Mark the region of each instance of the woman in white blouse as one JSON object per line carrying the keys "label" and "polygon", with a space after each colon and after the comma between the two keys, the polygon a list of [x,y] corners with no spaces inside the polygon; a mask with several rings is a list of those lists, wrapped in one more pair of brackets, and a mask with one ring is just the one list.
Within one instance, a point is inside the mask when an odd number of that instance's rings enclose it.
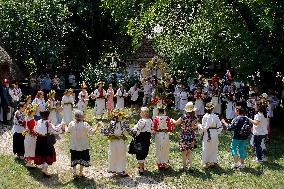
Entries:
{"label": "woman in white blouse", "polygon": [[[71,163],[71,167],[73,167],[73,177],[82,177],[83,175],[83,168],[85,167],[89,167],[90,165],[89,144],[88,134],[94,134],[100,124],[100,121],[96,127],[97,128],[93,128],[86,122],[84,122],[84,113],[80,110],[76,110],[74,114],[75,117],[75,121],[71,121],[66,129],[66,132],[69,132],[71,136],[70,139],[70,143]],[[77,175],[76,171],[76,167],[79,163],[80,167],[79,174]]]}

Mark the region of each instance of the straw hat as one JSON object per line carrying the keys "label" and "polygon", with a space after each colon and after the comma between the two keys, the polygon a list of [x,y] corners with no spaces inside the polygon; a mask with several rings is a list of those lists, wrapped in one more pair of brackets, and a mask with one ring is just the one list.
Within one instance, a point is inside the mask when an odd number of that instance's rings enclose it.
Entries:
{"label": "straw hat", "polygon": [[196,107],[195,109],[194,105],[192,101],[189,101],[185,106],[184,110],[187,112],[191,112],[196,111]]}
{"label": "straw hat", "polygon": [[81,85],[82,90],[83,89],[87,89],[87,86],[84,80]]}
{"label": "straw hat", "polygon": [[101,85],[101,83],[104,87],[105,82],[101,81],[100,80],[97,84],[97,86]]}
{"label": "straw hat", "polygon": [[215,107],[215,105],[211,102],[210,102],[206,104],[205,109],[210,110],[214,109]]}

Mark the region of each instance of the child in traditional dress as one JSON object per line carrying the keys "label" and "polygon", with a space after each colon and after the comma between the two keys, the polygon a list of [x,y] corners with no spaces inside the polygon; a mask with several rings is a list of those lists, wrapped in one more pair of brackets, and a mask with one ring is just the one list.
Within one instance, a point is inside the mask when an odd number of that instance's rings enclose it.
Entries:
{"label": "child in traditional dress", "polygon": [[42,91],[38,91],[35,99],[33,100],[32,105],[36,105],[37,108],[35,116],[34,116],[36,121],[40,120],[41,119],[40,114],[40,112],[45,110],[46,108],[46,104],[44,98],[44,92]]}
{"label": "child in traditional dress", "polygon": [[195,134],[195,133],[194,129],[197,128],[197,118],[195,115],[195,110],[194,105],[192,101],[189,101],[184,108],[185,114],[183,115],[176,121],[172,119],[173,123],[176,125],[181,125],[182,130],[180,135],[179,146],[180,149],[182,153],[183,165],[182,170],[186,170],[189,163],[189,168],[191,168],[192,164],[192,152],[196,143]]}
{"label": "child in traditional dress", "polygon": [[53,90],[51,90],[48,94],[48,100],[46,104],[46,108],[50,111],[49,119],[53,125],[57,125],[56,109],[56,103],[55,96],[56,92]]}
{"label": "child in traditional dress", "polygon": [[231,94],[230,93],[227,97],[226,113],[226,118],[229,122],[230,121],[236,117],[236,115],[234,109],[235,109],[234,96]]}
{"label": "child in traditional dress", "polygon": [[[79,176],[79,177],[83,177],[83,168],[85,167],[89,167],[90,165],[89,144],[88,140],[88,136],[89,134],[93,134],[101,124],[100,121],[94,130],[87,122],[84,121],[84,113],[80,110],[76,110],[74,114],[75,120],[76,121],[71,121],[65,131],[70,133],[71,134],[70,143],[71,163],[71,167],[73,167],[73,177],[75,178]],[[76,167],[78,164],[80,165],[79,174],[77,174]]]}
{"label": "child in traditional dress", "polygon": [[29,168],[33,168],[32,162],[34,161],[35,157],[35,152],[37,135],[34,131],[34,127],[36,126],[36,122],[34,118],[34,115],[36,111],[36,107],[32,106],[28,106],[26,109],[26,112],[27,116],[23,123],[25,127],[26,131],[26,133],[24,141],[24,146],[25,152],[24,157],[27,162],[26,165]]}
{"label": "child in traditional dress", "polygon": [[48,172],[48,166],[53,164],[56,160],[56,155],[54,145],[49,144],[47,141],[47,133],[52,134],[59,134],[62,132],[61,125],[57,127],[48,121],[49,113],[51,113],[47,110],[40,112],[42,119],[38,121],[36,127],[35,125],[34,131],[37,135],[36,145],[35,154],[35,158],[34,163],[37,165],[41,166],[43,176],[48,178],[51,176]]}
{"label": "child in traditional dress", "polygon": [[204,103],[203,99],[204,97],[202,93],[202,91],[200,87],[198,87],[195,92],[194,96],[195,100],[195,104],[196,112],[195,110],[196,116],[197,116],[200,121],[201,119],[204,114]]}
{"label": "child in traditional dress", "polygon": [[14,116],[13,133],[13,153],[17,155],[20,159],[24,159],[24,152],[25,154],[24,147],[24,140],[25,138],[23,134],[25,130],[25,128],[23,122],[25,118],[24,113],[26,107],[24,102],[20,102],[17,109],[19,109],[15,112]]}
{"label": "child in traditional dress", "polygon": [[135,82],[134,86],[132,86],[128,92],[129,96],[130,94],[131,100],[130,98],[131,108],[133,108],[137,106],[137,102],[139,95],[139,93],[140,89],[138,88],[136,83]]}
{"label": "child in traditional dress", "polygon": [[101,129],[102,134],[103,134],[108,137],[109,141],[108,163],[108,172],[115,174],[113,175],[124,176],[128,176],[127,172],[126,171],[126,144],[125,142],[127,138],[126,138],[125,134],[131,132],[129,133],[133,132],[131,130],[123,119],[123,115],[125,114],[119,110],[115,109],[112,113],[112,118],[110,123],[111,124]]}
{"label": "child in traditional dress", "polygon": [[[164,105],[165,101],[164,103],[164,99],[157,95],[156,96],[153,92],[153,96],[152,94],[153,97],[151,101],[151,105],[152,104],[154,105],[152,117],[154,119],[158,114],[158,106],[160,106]],[[154,91],[155,93],[155,90]]]}
{"label": "child in traditional dress", "polygon": [[78,110],[82,111],[84,114],[85,115],[86,114],[87,104],[86,100],[85,99],[85,95],[83,94],[82,93],[81,98],[78,102],[77,105]]}
{"label": "child in traditional dress", "polygon": [[186,107],[185,106],[188,102],[189,94],[186,89],[186,86],[184,85],[182,85],[182,89],[179,95],[180,99],[180,107],[179,105],[180,110],[182,110]]}
{"label": "child in traditional dress", "polygon": [[109,87],[107,91],[107,97],[106,108],[109,114],[111,113],[111,112],[114,108],[114,95],[115,95],[114,91],[112,87],[112,84],[109,84]]}
{"label": "child in traditional dress", "polygon": [[72,121],[72,114],[73,116],[72,110],[73,112],[74,99],[72,93],[73,95],[73,91],[72,89],[69,89],[65,90],[64,96],[62,98],[61,105],[63,108],[63,123],[68,124]]}
{"label": "child in traditional dress", "polygon": [[167,108],[163,105],[159,105],[158,108],[158,114],[153,120],[153,130],[155,133],[156,156],[157,160],[157,166],[159,170],[169,169],[169,152],[170,148],[169,133],[173,130],[174,126],[173,121],[172,123],[171,118],[165,115],[165,108]]}
{"label": "child in traditional dress", "polygon": [[56,114],[57,124],[56,125],[62,122],[62,113],[63,109],[61,105],[61,102],[60,101],[56,101]]}
{"label": "child in traditional dress", "polygon": [[91,94],[92,99],[95,99],[95,107],[94,111],[95,115],[99,115],[103,116],[102,115],[105,111],[105,104],[106,92],[103,88],[104,84],[105,83],[101,81],[97,83],[98,88]]}
{"label": "child in traditional dress", "polygon": [[175,102],[175,110],[180,110],[179,106],[180,104],[180,99],[181,85],[181,80],[178,80],[176,85],[175,88],[174,92]]}
{"label": "child in traditional dress", "polygon": [[127,92],[124,88],[123,84],[120,84],[119,88],[116,93],[115,96],[117,99],[116,108],[119,109],[123,109],[124,107],[124,99],[128,96]]}
{"label": "child in traditional dress", "polygon": [[148,155],[149,151],[150,141],[151,137],[152,121],[149,117],[149,110],[147,107],[143,107],[141,108],[141,112],[140,114],[141,118],[138,122],[134,127],[133,129],[132,129],[136,137],[135,138],[136,142],[141,144],[142,149],[141,151],[143,152],[139,153],[136,153],[136,158],[138,162],[138,172],[141,176],[144,172],[145,166],[145,160]]}
{"label": "child in traditional dress", "polygon": [[84,95],[84,101],[87,107],[89,99],[89,96],[87,90],[87,86],[85,82],[83,80],[83,83],[81,85],[82,91],[80,91],[80,93],[78,95],[78,102],[81,98],[82,100],[82,95]]}
{"label": "child in traditional dress", "polygon": [[202,123],[203,124],[199,125],[199,128],[202,133],[202,164],[203,168],[207,168],[218,165],[217,164],[218,144],[219,144],[218,135],[222,131],[222,127],[221,122],[219,118],[216,114],[213,113],[214,108],[214,104],[212,103],[207,103],[205,108],[206,112],[202,119]]}

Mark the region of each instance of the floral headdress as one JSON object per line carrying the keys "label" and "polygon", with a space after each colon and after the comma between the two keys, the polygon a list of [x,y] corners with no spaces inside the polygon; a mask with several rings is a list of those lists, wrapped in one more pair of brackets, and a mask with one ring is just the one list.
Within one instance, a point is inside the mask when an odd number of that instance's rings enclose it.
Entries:
{"label": "floral headdress", "polygon": [[110,118],[112,119],[125,118],[126,117],[126,113],[121,109],[115,109],[111,111],[110,114]]}
{"label": "floral headdress", "polygon": [[48,96],[47,94],[48,98],[50,98],[54,97],[55,93],[56,94],[55,90],[51,90],[48,94]]}
{"label": "floral headdress", "polygon": [[25,99],[26,102],[28,99],[31,99],[31,95],[27,95]]}
{"label": "floral headdress", "polygon": [[38,105],[34,104],[32,105],[28,105],[25,111],[27,115],[30,115],[34,112],[36,112],[37,106]]}

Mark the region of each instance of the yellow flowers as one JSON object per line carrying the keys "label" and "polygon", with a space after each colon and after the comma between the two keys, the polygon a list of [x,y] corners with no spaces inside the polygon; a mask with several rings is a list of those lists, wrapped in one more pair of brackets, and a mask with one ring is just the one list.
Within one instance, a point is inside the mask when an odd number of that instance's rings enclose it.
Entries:
{"label": "yellow flowers", "polygon": [[26,129],[25,131],[22,132],[23,137],[24,136],[28,133]]}

